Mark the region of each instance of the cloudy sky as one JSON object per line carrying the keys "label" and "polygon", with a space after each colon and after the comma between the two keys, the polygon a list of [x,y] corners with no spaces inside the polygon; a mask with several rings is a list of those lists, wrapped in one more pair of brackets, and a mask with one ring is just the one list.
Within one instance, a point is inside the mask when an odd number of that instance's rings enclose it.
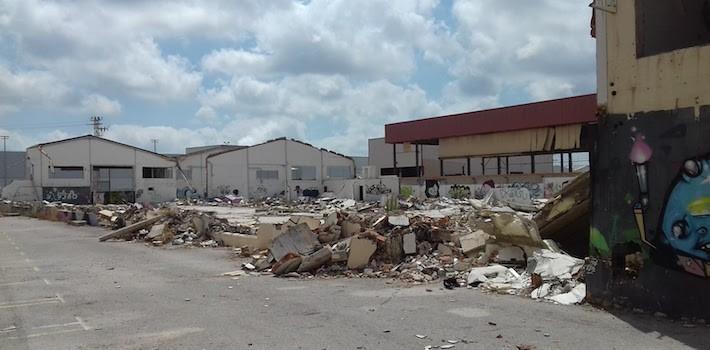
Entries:
{"label": "cloudy sky", "polygon": [[352,155],[366,155],[367,138],[384,136],[384,123],[595,92],[594,40],[589,36],[590,0],[361,0],[265,1],[261,0],[167,1],[158,0],[72,1],[0,0],[0,134],[10,135],[9,148],[20,150],[31,144],[89,133],[88,117],[102,115],[109,129],[105,137],[151,149],[150,139],[159,139],[159,152],[180,152],[187,146],[229,142],[247,145],[282,136],[289,136]]}

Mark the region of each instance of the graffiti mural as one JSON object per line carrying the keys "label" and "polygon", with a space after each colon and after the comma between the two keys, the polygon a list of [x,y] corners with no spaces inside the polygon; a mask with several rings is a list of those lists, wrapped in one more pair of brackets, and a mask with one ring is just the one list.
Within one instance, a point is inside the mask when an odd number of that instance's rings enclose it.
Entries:
{"label": "graffiti mural", "polygon": [[601,300],[623,300],[636,307],[652,310],[689,315],[708,315],[710,307],[706,302],[710,286],[710,181],[710,144],[706,141],[710,132],[710,108],[701,106],[699,117],[693,108],[642,113],[606,115],[600,123],[595,144],[596,153],[592,155],[592,194],[593,202],[590,235],[590,256],[601,259],[595,271],[588,277],[588,294],[599,296]]}
{"label": "graffiti mural", "polygon": [[426,180],[425,183],[425,194],[427,198],[438,198],[439,196],[439,182],[436,180]]}
{"label": "graffiti mural", "polygon": [[73,204],[89,204],[91,199],[90,188],[88,187],[43,187],[42,191],[43,193],[43,199],[50,202],[61,202]]}
{"label": "graffiti mural", "polygon": [[[674,257],[676,264],[687,272],[701,277],[710,277],[710,236],[708,232],[710,228],[710,154],[704,156],[686,160],[683,164],[671,186],[665,201],[658,229],[660,234],[651,238],[647,231],[646,215],[644,208],[649,204],[648,191],[644,189],[648,184],[648,177],[646,172],[637,170],[637,175],[640,186],[640,202],[634,207],[634,214],[642,241],[646,243],[653,249],[659,249]],[[639,163],[634,161],[634,165],[638,167]]]}
{"label": "graffiti mural", "polygon": [[369,195],[381,195],[388,194],[392,193],[392,190],[382,183],[377,183],[379,184],[375,184],[367,186],[365,192]]}
{"label": "graffiti mural", "polygon": [[447,193],[448,193],[448,197],[456,199],[460,199],[471,198],[471,189],[470,187],[466,185],[454,184],[455,185],[451,185]]}

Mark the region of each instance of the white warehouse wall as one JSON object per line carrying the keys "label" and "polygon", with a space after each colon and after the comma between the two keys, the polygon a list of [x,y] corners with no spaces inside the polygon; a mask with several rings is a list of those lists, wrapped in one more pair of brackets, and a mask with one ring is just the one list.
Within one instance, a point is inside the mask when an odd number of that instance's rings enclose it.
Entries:
{"label": "white warehouse wall", "polygon": [[[349,177],[353,177],[354,169],[354,162],[349,158],[296,141],[284,139],[280,139],[243,149],[225,152],[220,154],[213,155],[208,158],[208,196],[215,196],[231,193],[235,189],[239,190],[240,195],[258,198],[283,194],[291,198],[295,198],[297,185],[301,190],[315,189],[323,193],[323,181],[327,176],[327,170],[329,166],[346,166],[350,168]],[[303,180],[293,179],[291,175],[291,167],[315,167],[315,180]],[[278,178],[264,179],[257,178],[257,173],[261,171],[272,171],[278,173]]]}
{"label": "white warehouse wall", "polygon": [[[134,173],[134,180],[137,202],[159,202],[173,200],[176,192],[175,175],[175,161],[159,155],[127,145],[123,145],[92,136],[86,136],[78,138],[41,145],[42,149],[46,156],[39,151],[39,146],[34,146],[27,149],[28,161],[28,167],[31,171],[30,178],[36,187],[91,187],[92,170],[94,166],[126,166],[133,167]],[[54,167],[69,166],[83,166],[84,174],[82,179],[50,178],[49,173],[50,162]],[[164,167],[173,168],[173,177],[166,179],[142,179],[142,167]]]}

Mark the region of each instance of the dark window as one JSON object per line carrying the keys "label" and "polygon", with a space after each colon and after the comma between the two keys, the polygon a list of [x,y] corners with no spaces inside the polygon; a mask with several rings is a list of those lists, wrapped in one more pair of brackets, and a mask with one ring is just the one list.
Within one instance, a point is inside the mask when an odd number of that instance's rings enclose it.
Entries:
{"label": "dark window", "polygon": [[636,0],[636,48],[638,57],[643,57],[685,48],[710,44],[710,3],[706,0]]}
{"label": "dark window", "polygon": [[172,178],[172,168],[166,167],[143,167],[143,178],[153,178],[168,179]]}
{"label": "dark window", "polygon": [[56,166],[54,167],[49,167],[49,178],[56,179],[84,179],[84,168],[80,166]]}
{"label": "dark window", "polygon": [[[401,168],[397,168],[397,172],[396,173],[394,168],[381,168],[380,170],[381,176],[393,175],[397,175],[401,177],[416,177],[418,176],[417,171],[417,167],[403,167]],[[421,168],[423,167],[418,167]]]}

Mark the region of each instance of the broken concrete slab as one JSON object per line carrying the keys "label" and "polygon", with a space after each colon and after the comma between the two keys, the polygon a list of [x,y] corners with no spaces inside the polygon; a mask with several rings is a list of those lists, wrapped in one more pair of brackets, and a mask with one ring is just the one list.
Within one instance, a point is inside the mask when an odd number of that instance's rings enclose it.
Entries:
{"label": "broken concrete slab", "polygon": [[460,246],[461,246],[463,254],[467,255],[467,254],[476,252],[484,248],[489,237],[487,233],[482,230],[478,230],[469,234],[459,237]]}
{"label": "broken concrete slab", "polygon": [[531,246],[542,247],[542,240],[536,227],[532,221],[513,214],[501,213],[493,217],[493,222],[496,229],[495,235],[497,241]]}
{"label": "broken concrete slab", "polygon": [[74,226],[84,226],[86,225],[86,221],[82,220],[72,220],[68,222],[69,225]]}
{"label": "broken concrete slab", "polygon": [[311,216],[297,215],[292,216],[287,224],[287,227],[283,231],[289,227],[293,225],[297,225],[301,223],[305,223],[312,230],[319,228],[321,224],[319,219],[315,218]]}
{"label": "broken concrete slab", "polygon": [[165,229],[165,225],[164,224],[161,224],[157,225],[153,225],[148,233],[145,238],[146,241],[152,241],[162,236]]}
{"label": "broken concrete slab", "polygon": [[399,215],[401,216],[389,216],[388,218],[388,222],[390,225],[397,226],[408,226],[410,225],[410,221],[408,217],[403,215]]}
{"label": "broken concrete slab", "polygon": [[303,257],[300,265],[296,271],[300,273],[304,272],[308,272],[316,270],[322,266],[330,261],[332,256],[332,251],[327,245],[319,250],[312,254],[307,256]]}
{"label": "broken concrete slab", "polygon": [[347,221],[347,220],[342,222],[342,231],[341,237],[347,238],[352,236],[360,232],[362,228],[360,224],[355,222]]}
{"label": "broken concrete slab", "polygon": [[411,233],[404,234],[402,238],[403,238],[403,247],[404,253],[405,255],[409,255],[416,254],[417,252],[417,247],[416,236],[415,234],[410,232]]}
{"label": "broken concrete slab", "polygon": [[351,239],[350,244],[350,252],[347,265],[349,269],[360,269],[366,266],[377,248],[377,244],[371,240],[366,238],[358,238],[360,237]]}
{"label": "broken concrete slab", "polygon": [[256,235],[258,238],[257,249],[267,249],[272,245],[273,239],[287,231],[290,226],[286,224],[282,224],[260,223],[257,228]]}
{"label": "broken concrete slab", "polygon": [[163,216],[157,216],[152,218],[144,220],[134,224],[124,227],[106,234],[99,237],[99,241],[105,241],[109,239],[115,238],[130,234],[139,230],[147,227],[159,221]]}
{"label": "broken concrete slab", "polygon": [[293,253],[301,255],[309,255],[321,248],[321,246],[316,236],[304,222],[295,226],[291,227],[284,233],[274,239],[270,248],[272,256],[278,261],[289,253]]}
{"label": "broken concrete slab", "polygon": [[302,261],[302,256],[292,253],[287,253],[272,266],[272,273],[277,276],[297,271]]}
{"label": "broken concrete slab", "polygon": [[251,249],[257,249],[258,241],[258,237],[255,235],[250,235],[237,233],[227,232],[217,232],[213,234],[215,240],[221,242],[225,246],[240,248],[243,247],[247,247]]}

